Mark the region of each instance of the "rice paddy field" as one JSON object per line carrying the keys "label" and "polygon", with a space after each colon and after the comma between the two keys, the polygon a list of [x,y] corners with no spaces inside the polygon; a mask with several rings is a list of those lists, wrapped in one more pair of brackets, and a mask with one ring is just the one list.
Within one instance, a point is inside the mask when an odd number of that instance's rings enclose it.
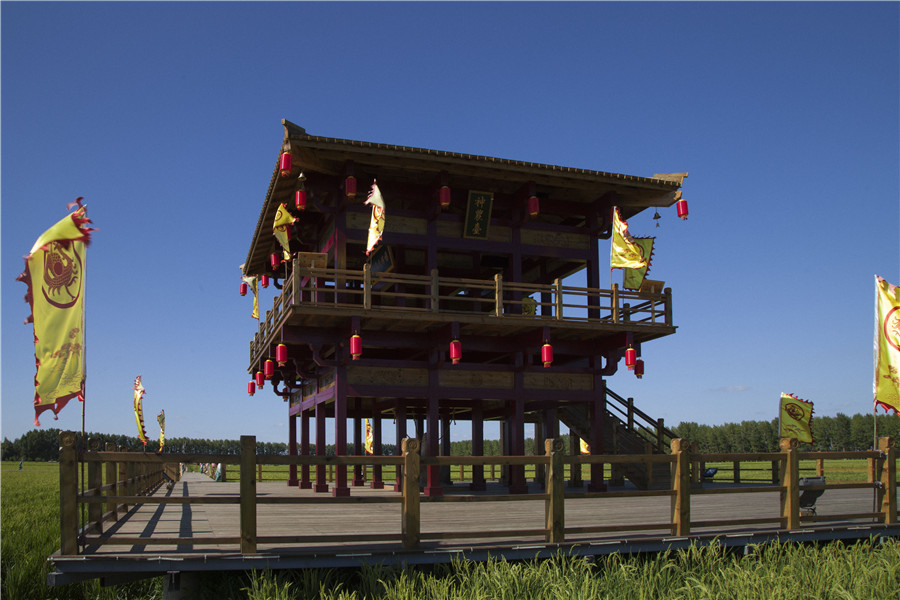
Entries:
{"label": "rice paddy field", "polygon": [[[900,541],[891,539],[880,543],[801,545],[786,544],[751,547],[746,555],[715,546],[632,558],[615,554],[592,561],[561,555],[552,560],[515,562],[496,560],[486,563],[461,562],[430,568],[400,570],[374,567],[350,570],[319,570],[222,576],[218,574],[199,576],[191,594],[200,600],[324,599],[597,599],[781,599],[900,600]],[[0,477],[0,532],[2,543],[0,584],[3,600],[164,598],[162,577],[104,589],[95,581],[52,588],[46,587],[47,557],[58,549],[58,466],[54,463],[31,463],[3,462]],[[849,480],[866,480],[865,461],[856,470],[839,472]]]}

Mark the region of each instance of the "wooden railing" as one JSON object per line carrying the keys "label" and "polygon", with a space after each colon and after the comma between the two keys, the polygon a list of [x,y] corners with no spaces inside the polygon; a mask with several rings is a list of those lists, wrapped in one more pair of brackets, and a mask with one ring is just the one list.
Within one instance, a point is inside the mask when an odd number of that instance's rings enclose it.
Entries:
{"label": "wooden railing", "polygon": [[362,271],[304,267],[295,262],[290,276],[284,280],[282,291],[273,301],[272,307],[261,321],[253,345],[263,344],[274,333],[289,308],[297,310],[334,310],[375,311],[408,315],[479,316],[535,319],[547,325],[555,323],[593,323],[672,326],[671,288],[666,288],[662,294],[649,294],[619,289],[617,283],[607,289],[567,286],[558,278],[551,284],[530,284],[506,281],[498,274],[491,280],[444,277],[435,269],[428,276],[393,273],[372,273],[367,263]]}
{"label": "wooden railing", "polygon": [[[888,524],[897,524],[896,455],[892,438],[879,438],[879,450],[866,452],[806,453],[807,457],[833,460],[866,458],[873,462],[873,482],[843,483],[800,487],[799,456],[796,440],[782,440],[780,453],[700,454],[685,439],[672,440],[670,454],[579,456],[566,455],[562,439],[546,440],[544,456],[420,456],[418,439],[403,439],[401,456],[274,456],[257,454],[255,436],[242,436],[240,455],[167,454],[161,455],[89,450],[80,458],[87,464],[89,489],[82,494],[77,493],[77,457],[71,432],[63,433],[60,455],[61,554],[77,554],[79,545],[98,546],[237,544],[243,554],[256,554],[259,544],[316,544],[339,543],[348,539],[345,533],[310,535],[258,535],[257,514],[259,505],[392,503],[401,505],[399,533],[353,533],[354,543],[400,541],[405,548],[417,548],[423,540],[504,537],[536,537],[555,544],[565,541],[568,536],[613,532],[660,530],[670,535],[684,536],[699,528],[743,527],[771,523],[784,530],[795,530],[803,523],[830,520],[872,519]],[[320,496],[256,494],[256,479],[259,464],[285,465],[392,466],[401,469],[402,493],[333,498]],[[239,536],[206,536],[202,537],[101,535],[104,520],[117,519],[117,511],[139,504],[238,504],[240,515]],[[423,468],[466,465],[478,467],[492,464],[544,466],[545,492],[525,494],[421,496],[418,476]],[[530,528],[422,533],[420,505],[424,502],[509,502],[514,501],[544,501],[544,521]],[[566,492],[564,469],[593,463],[616,464],[639,463],[667,463],[672,471],[671,489],[646,491]],[[635,502],[653,496],[671,498],[671,507],[657,522],[566,527],[566,499],[633,498]],[[146,495],[163,481],[162,471],[175,460],[181,463],[214,462],[240,466],[239,493],[196,496]],[[699,520],[692,517],[691,498],[697,494],[780,494],[780,510],[769,516]],[[751,486],[697,486],[699,464],[714,461],[773,461],[779,463],[777,483]],[[801,489],[873,489],[877,500],[873,510],[854,513],[800,516],[799,496]],[[90,516],[84,528],[78,528],[78,505],[87,505]],[[107,485],[102,485],[100,473],[106,473]]]}

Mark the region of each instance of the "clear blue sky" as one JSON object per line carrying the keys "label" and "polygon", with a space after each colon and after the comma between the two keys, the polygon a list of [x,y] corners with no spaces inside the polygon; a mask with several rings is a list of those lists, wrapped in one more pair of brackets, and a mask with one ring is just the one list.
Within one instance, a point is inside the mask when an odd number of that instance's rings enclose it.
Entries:
{"label": "clear blue sky", "polygon": [[[36,237],[65,214],[67,203],[83,195],[97,231],[87,257],[87,430],[136,435],[130,392],[135,375],[143,374],[148,435],[158,435],[154,415],[166,409],[168,436],[230,438],[252,433],[263,441],[287,441],[286,406],[270,393],[246,397],[248,343],[256,327],[248,299],[239,297],[239,265],[244,261],[282,140],[282,117],[318,135],[437,149],[637,175],[688,171],[683,190],[692,214],[683,223],[667,208],[658,229],[647,214],[630,220],[632,234],[658,236],[651,276],[672,286],[678,334],[645,346],[646,375],[640,382],[626,372],[610,378],[608,386],[672,425],[687,420],[712,424],[774,418],[781,391],[813,401],[818,416],[872,411],[874,275],[900,284],[900,178],[898,174],[900,3],[325,3],[65,3],[4,1],[0,7],[2,32],[2,436],[14,439],[32,428],[34,359],[24,284],[14,281]],[[71,402],[56,421],[46,412],[41,425],[80,430],[81,406]],[[271,287],[261,305],[271,306]]]}

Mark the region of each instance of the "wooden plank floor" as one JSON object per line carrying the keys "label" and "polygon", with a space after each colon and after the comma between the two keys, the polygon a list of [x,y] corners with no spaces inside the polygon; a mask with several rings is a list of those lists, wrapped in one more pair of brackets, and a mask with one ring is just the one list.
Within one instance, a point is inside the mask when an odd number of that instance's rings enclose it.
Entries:
{"label": "wooden plank floor", "polygon": [[[360,503],[276,504],[257,504],[257,536],[312,535],[341,535],[341,542],[306,544],[258,544],[259,554],[322,553],[342,553],[366,550],[400,550],[401,504]],[[544,544],[543,535],[522,536],[520,531],[544,528],[544,502],[540,500],[491,502],[431,502],[424,498],[421,507],[422,552],[460,548],[484,548],[520,544]],[[106,523],[104,537],[198,537],[221,536],[239,538],[239,506],[235,504],[145,504],[134,508],[116,524]],[[664,524],[669,521],[670,497],[593,498],[566,498],[566,528],[647,523]],[[693,522],[731,518],[778,517],[780,509],[778,492],[697,495],[691,496],[691,517]],[[114,556],[207,556],[239,554],[239,543],[225,544],[144,545],[134,546],[104,545],[85,549],[88,556],[110,558]],[[198,473],[188,473],[170,490],[161,487],[154,495],[225,497],[239,497],[238,482],[215,482]],[[827,490],[817,503],[819,516],[873,511],[872,490]],[[591,542],[670,537],[670,531],[658,529],[623,533],[566,534],[566,542]],[[257,483],[258,498],[287,496],[293,497],[330,498],[330,494],[320,494],[287,486],[285,482]],[[692,528],[692,534],[774,531],[779,527],[775,524],[711,529]],[[818,530],[874,523],[870,518],[844,522],[803,523],[803,529]],[[367,487],[351,487],[352,497],[400,497],[393,489],[373,490]],[[429,534],[444,534],[450,532],[500,532],[497,537],[464,537],[460,539],[428,539]],[[361,534],[393,534],[397,541],[363,543],[354,539]],[[444,488],[447,496],[469,495],[468,485],[458,484]],[[506,489],[498,484],[488,484],[488,494],[506,494]],[[736,487],[732,484],[707,483],[704,487]],[[528,491],[540,494],[541,488],[532,482]],[[610,487],[610,491],[629,489]]]}

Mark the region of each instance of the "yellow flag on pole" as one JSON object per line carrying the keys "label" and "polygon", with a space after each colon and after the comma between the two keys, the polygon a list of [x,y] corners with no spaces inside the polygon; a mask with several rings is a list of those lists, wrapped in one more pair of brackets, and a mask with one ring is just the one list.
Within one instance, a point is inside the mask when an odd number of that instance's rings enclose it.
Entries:
{"label": "yellow flag on pole", "polygon": [[372,213],[368,232],[367,249],[366,253],[367,257],[372,252],[376,245],[382,238],[386,220],[386,208],[380,190],[377,184],[374,180],[364,205],[372,205]]}
{"label": "yellow flag on pole", "polygon": [[141,381],[141,377],[140,375],[136,377],[133,389],[134,391],[134,412],[140,440],[146,447],[147,441],[146,430],[145,430],[142,406],[142,401],[145,391]]}
{"label": "yellow flag on pole", "polygon": [[290,237],[290,231],[291,225],[298,219],[291,214],[283,202],[277,210],[273,226],[273,233],[283,250],[285,260],[290,260],[290,251],[289,247]]}
{"label": "yellow flag on pole", "polygon": [[40,235],[25,259],[25,271],[17,278],[28,286],[25,298],[31,307],[31,314],[25,322],[34,324],[35,361],[36,365],[34,406],[35,410],[34,426],[40,426],[39,415],[46,410],[51,410],[55,417],[72,397],[84,401],[85,362],[84,331],[85,250],[90,241],[92,229],[86,226],[90,223],[80,197],[68,206],[70,210],[77,205],[77,209]]}
{"label": "yellow flag on pole", "polygon": [[641,269],[649,266],[649,255],[645,256],[643,247],[635,242],[634,238],[629,234],[627,221],[621,219],[618,207],[613,207],[613,228],[611,240],[611,259],[610,263],[611,269],[622,268]]}
{"label": "yellow flag on pole", "polygon": [[795,438],[802,442],[813,444],[813,439],[811,429],[811,419],[813,415],[813,403],[798,398],[790,394],[782,393],[780,401],[780,437],[787,438]]}
{"label": "yellow flag on pole", "polygon": [[590,454],[590,447],[588,443],[583,439],[580,439],[580,453],[583,454]]}
{"label": "yellow flag on pole", "polygon": [[258,278],[255,276],[242,276],[242,280],[247,283],[253,295],[253,309],[251,315],[252,318],[259,319],[259,310],[258,287]]}
{"label": "yellow flag on pole", "polygon": [[892,408],[896,413],[900,412],[900,288],[890,284],[882,278],[876,276],[876,312],[874,398],[875,406],[881,406],[886,412]]}
{"label": "yellow flag on pole", "polygon": [[157,419],[160,427],[159,448],[159,452],[162,452],[165,442],[165,412],[161,409],[160,413],[158,414]]}
{"label": "yellow flag on pole", "polygon": [[373,434],[370,422],[368,419],[365,419],[365,425],[366,429],[364,446],[366,454],[373,454]]}

